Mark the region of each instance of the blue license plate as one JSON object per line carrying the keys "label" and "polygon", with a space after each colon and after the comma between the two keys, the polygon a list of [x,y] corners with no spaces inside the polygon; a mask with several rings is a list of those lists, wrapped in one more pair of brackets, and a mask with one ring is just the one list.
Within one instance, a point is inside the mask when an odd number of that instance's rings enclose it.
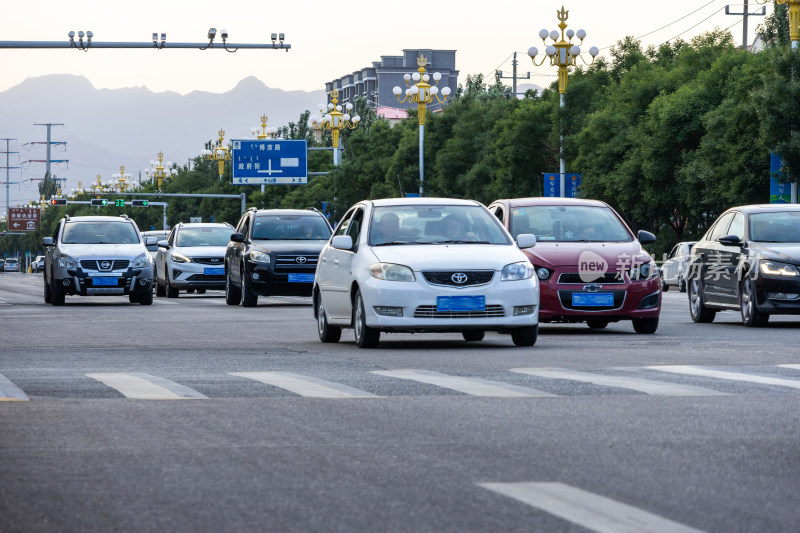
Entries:
{"label": "blue license plate", "polygon": [[288,274],[288,282],[295,283],[313,283],[315,278],[315,274],[308,273],[310,274]]}
{"label": "blue license plate", "polygon": [[111,277],[92,277],[92,285],[96,287],[97,286],[117,286],[119,278]]}
{"label": "blue license plate", "polygon": [[224,267],[219,267],[221,268],[205,268],[204,271],[204,275],[224,275],[225,271]]}
{"label": "blue license plate", "polygon": [[613,293],[576,293],[578,292],[572,294],[572,306],[589,307],[611,307],[614,303],[614,297]]}
{"label": "blue license plate", "polygon": [[437,311],[483,311],[486,309],[485,300],[485,296],[439,296],[437,299]]}

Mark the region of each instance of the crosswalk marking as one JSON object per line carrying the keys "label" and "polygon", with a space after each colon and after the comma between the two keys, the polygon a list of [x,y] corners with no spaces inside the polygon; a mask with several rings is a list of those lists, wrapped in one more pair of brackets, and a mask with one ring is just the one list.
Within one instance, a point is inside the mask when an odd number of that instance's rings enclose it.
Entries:
{"label": "crosswalk marking", "polygon": [[475,396],[490,397],[551,397],[556,395],[534,389],[501,382],[487,380],[473,377],[469,378],[456,376],[451,376],[432,371],[408,369],[400,370],[372,371],[373,374],[425,383]]}
{"label": "crosswalk marking", "polygon": [[552,379],[560,379],[591,383],[599,385],[633,390],[651,395],[662,396],[705,396],[724,395],[724,393],[705,388],[643,379],[623,376],[613,376],[601,374],[594,374],[563,369],[527,368],[514,368],[512,372]]}
{"label": "crosswalk marking", "polygon": [[0,401],[29,401],[28,396],[20,389],[4,376],[5,375],[0,374]]}
{"label": "crosswalk marking", "polygon": [[91,373],[86,376],[101,382],[110,387],[115,389],[128,398],[135,399],[158,400],[203,399],[208,399],[206,396],[190,388],[167,379],[145,373]]}
{"label": "crosswalk marking", "polygon": [[707,377],[725,380],[754,383],[768,385],[774,385],[793,388],[800,389],[800,380],[784,379],[737,372],[723,371],[690,366],[677,366],[649,366],[645,368],[664,372],[702,377]]}
{"label": "crosswalk marking", "polygon": [[281,388],[305,397],[337,399],[356,398],[378,398],[379,396],[365,391],[344,385],[316,378],[296,374],[288,372],[271,371],[269,372],[236,372],[228,374],[254,380]]}
{"label": "crosswalk marking", "polygon": [[521,483],[479,483],[478,485],[486,489],[512,498],[590,530],[602,533],[697,533],[701,531],[624,503],[562,483],[523,482]]}
{"label": "crosswalk marking", "polygon": [[779,367],[787,368],[796,370],[800,370],[800,364],[780,364]]}

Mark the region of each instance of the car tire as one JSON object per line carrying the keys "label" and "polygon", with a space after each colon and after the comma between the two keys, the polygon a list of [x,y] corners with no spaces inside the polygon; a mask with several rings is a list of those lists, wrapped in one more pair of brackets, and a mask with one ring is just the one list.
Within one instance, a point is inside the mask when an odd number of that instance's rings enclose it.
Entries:
{"label": "car tire", "polygon": [[485,336],[485,331],[481,330],[467,330],[462,332],[462,335],[465,341],[471,342],[475,342],[482,341]]}
{"label": "car tire", "polygon": [[51,304],[55,306],[61,306],[65,304],[65,300],[66,292],[54,281],[56,280],[51,280],[50,290],[51,292]]}
{"label": "car tire", "polygon": [[356,293],[353,311],[353,324],[355,339],[357,346],[361,348],[373,348],[378,345],[380,337],[380,331],[366,325],[366,315],[362,296],[359,289]]}
{"label": "car tire", "polygon": [[694,277],[688,284],[688,297],[690,309],[690,314],[693,321],[697,323],[712,323],[716,315],[716,311],[710,309],[705,306],[702,295],[702,281]]}
{"label": "car tire", "polygon": [[662,277],[661,282],[661,286],[662,292],[668,292],[669,288],[669,285],[667,285],[665,280]]}
{"label": "car tire", "polygon": [[156,281],[155,283],[156,287],[156,296],[159,297],[164,297],[166,296],[166,292],[165,288],[161,284]]}
{"label": "car tire", "polygon": [[632,319],[634,331],[638,334],[651,334],[655,333],[658,327],[659,321],[659,317],[655,317],[651,318]]}
{"label": "car tire", "polygon": [[321,342],[326,343],[335,343],[340,340],[342,331],[339,327],[332,326],[328,323],[324,305],[321,300],[321,296],[317,295],[316,300],[318,334]]}
{"label": "car tire", "polygon": [[512,340],[515,346],[522,347],[530,347],[535,345],[538,335],[538,325],[534,326],[529,326],[512,329],[511,334]]}
{"label": "car tire", "polygon": [[43,276],[44,283],[43,281],[44,289],[44,302],[48,304],[52,303],[52,293],[50,284],[45,274],[45,276]]}
{"label": "car tire", "polygon": [[140,299],[140,295],[136,293],[130,293],[129,296],[129,302],[132,303],[139,303]]}
{"label": "car tire", "polygon": [[588,327],[592,329],[603,329],[607,327],[610,321],[606,320],[594,319],[588,319],[587,322]]}
{"label": "car tire", "polygon": [[206,292],[206,290],[204,289],[197,289],[196,292],[198,294],[205,294]]}
{"label": "car tire", "polygon": [[242,272],[241,279],[241,305],[244,307],[257,307],[258,301],[258,296],[252,289],[246,278],[245,272]]}
{"label": "car tire", "polygon": [[745,277],[740,286],[740,306],[742,321],[743,325],[747,327],[763,327],[769,322],[769,314],[763,313],[758,310],[756,303],[756,293],[753,280],[749,275],[745,274]]}
{"label": "car tire", "polygon": [[169,281],[168,272],[165,277],[165,290],[167,298],[178,298],[179,294],[179,290],[172,287]]}
{"label": "car tire", "polygon": [[685,279],[681,278],[678,286],[679,292],[683,293],[687,292],[687,285]]}
{"label": "car tire", "polygon": [[238,305],[241,300],[241,290],[237,287],[234,286],[230,278],[230,273],[226,274],[226,279],[225,294],[226,304],[231,306]]}
{"label": "car tire", "polygon": [[152,305],[153,301],[153,291],[151,290],[147,290],[139,296],[138,303],[142,305]]}

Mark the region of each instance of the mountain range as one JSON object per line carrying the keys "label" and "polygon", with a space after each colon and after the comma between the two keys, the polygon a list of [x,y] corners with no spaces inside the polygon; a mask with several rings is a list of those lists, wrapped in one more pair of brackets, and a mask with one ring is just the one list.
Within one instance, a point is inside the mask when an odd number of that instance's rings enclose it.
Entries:
{"label": "mountain range", "polygon": [[[183,165],[200,153],[207,141],[217,139],[219,129],[225,129],[225,140],[252,138],[250,127],[259,126],[261,114],[269,115],[268,125],[279,127],[298,120],[302,111],[315,109],[327,99],[324,91],[286,91],[269,87],[255,77],[245,78],[227,93],[214,93],[196,91],[183,95],[171,91],[155,93],[144,87],[113,89],[97,89],[83,76],[61,74],[30,78],[0,94],[0,137],[16,138],[9,151],[19,151],[20,161],[45,160],[47,129],[33,124],[54,123],[64,125],[51,127],[51,141],[65,141],[67,145],[56,145],[51,148],[51,160],[68,159],[68,165],[52,164],[51,173],[66,180],[66,192],[80,181],[85,186],[96,181],[98,173],[103,181],[109,181],[121,165],[136,178],[162,150],[165,159]],[[14,206],[38,197],[37,182],[29,180],[45,176],[44,163],[23,163],[21,184],[10,186],[10,204]],[[5,207],[5,191],[0,188],[0,206]],[[11,171],[11,182],[19,181],[19,171]],[[13,154],[9,165],[18,166]],[[0,150],[5,151],[4,141]],[[4,172],[0,181],[5,182]]]}

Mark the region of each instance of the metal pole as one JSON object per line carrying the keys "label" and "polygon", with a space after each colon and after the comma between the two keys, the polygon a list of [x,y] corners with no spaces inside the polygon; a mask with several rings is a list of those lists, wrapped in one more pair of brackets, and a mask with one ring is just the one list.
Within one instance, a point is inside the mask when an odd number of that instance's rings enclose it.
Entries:
{"label": "metal pole", "polygon": [[246,210],[246,195],[245,193],[241,193],[240,195],[241,199],[241,214],[245,214],[244,213]]}
{"label": "metal pole", "polygon": [[[565,163],[564,154],[564,145],[563,126],[562,131],[560,135],[560,144],[559,148],[560,158],[560,197],[565,197],[566,195]],[[560,108],[564,109],[564,95],[563,92],[560,96]]]}
{"label": "metal pole", "polygon": [[334,166],[340,166],[341,164],[341,156],[340,151],[338,147],[333,147],[333,160]]}
{"label": "metal pole", "polygon": [[748,28],[749,8],[748,4],[749,0],[744,0],[744,5],[743,28],[742,49],[746,51],[747,50]]}
{"label": "metal pole", "polygon": [[424,194],[423,186],[424,184],[424,124],[419,124],[419,165],[420,179],[419,194],[421,198]]}
{"label": "metal pole", "polygon": [[169,229],[168,225],[167,216],[167,204],[168,203],[164,202],[162,207],[163,211],[163,227],[164,231]]}
{"label": "metal pole", "polygon": [[9,189],[10,185],[9,164],[9,143],[10,139],[6,139],[6,203],[7,208],[6,215],[6,229],[10,231],[10,210]]}
{"label": "metal pole", "polygon": [[514,97],[516,98],[517,92],[517,52],[514,53],[512,64],[513,70],[512,81],[513,89],[512,89]]}
{"label": "metal pole", "polygon": [[47,132],[47,137],[46,160],[46,176],[50,179],[52,179],[51,170],[51,128],[52,124],[46,124]]}

